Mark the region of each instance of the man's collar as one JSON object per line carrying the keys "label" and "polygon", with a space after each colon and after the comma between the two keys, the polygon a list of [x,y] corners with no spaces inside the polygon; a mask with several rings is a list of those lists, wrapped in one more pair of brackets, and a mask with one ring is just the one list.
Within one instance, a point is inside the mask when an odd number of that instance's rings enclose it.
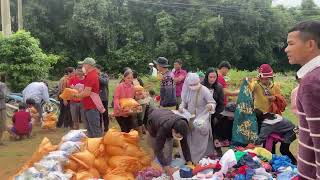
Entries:
{"label": "man's collar", "polygon": [[300,79],[304,77],[304,76],[312,71],[317,68],[320,67],[320,55],[318,55],[318,56],[309,61],[309,62],[301,67],[297,73],[298,78]]}

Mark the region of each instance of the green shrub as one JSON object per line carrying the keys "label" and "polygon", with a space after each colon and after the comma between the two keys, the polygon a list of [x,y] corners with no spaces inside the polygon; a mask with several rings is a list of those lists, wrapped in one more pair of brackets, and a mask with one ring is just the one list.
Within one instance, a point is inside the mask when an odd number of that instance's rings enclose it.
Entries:
{"label": "green shrub", "polygon": [[32,82],[47,78],[51,66],[57,62],[58,56],[45,54],[39,46],[39,41],[33,37],[31,35],[29,32],[19,31],[7,38],[2,37],[0,40],[0,60],[1,58],[0,67],[0,72],[5,72],[7,79],[7,81],[11,89],[16,91],[20,91],[28,84]]}

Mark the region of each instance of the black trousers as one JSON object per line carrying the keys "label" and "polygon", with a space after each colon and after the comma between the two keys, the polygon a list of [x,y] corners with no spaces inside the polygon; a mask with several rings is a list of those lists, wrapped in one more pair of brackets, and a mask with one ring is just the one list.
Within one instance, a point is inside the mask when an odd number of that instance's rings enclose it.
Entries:
{"label": "black trousers", "polygon": [[101,119],[100,117],[101,121],[101,128],[103,124],[104,129],[104,132],[107,132],[109,128],[109,123],[108,108],[108,101],[102,101],[102,103],[106,111],[105,112],[101,114]]}
{"label": "black trousers", "polygon": [[73,126],[72,117],[71,115],[70,106],[69,102],[67,106],[64,105],[63,100],[60,100],[60,113],[58,118],[57,127],[60,128],[63,126],[66,128],[70,127],[71,129]]}
{"label": "black trousers", "polygon": [[116,117],[116,119],[120,127],[122,132],[124,132],[129,133],[131,129],[137,128],[138,127],[137,118],[136,116],[131,116],[127,117]]}
{"label": "black trousers", "polygon": [[[293,155],[290,150],[290,144],[282,142],[280,146],[280,152],[282,155],[286,155],[287,156],[291,159],[292,163],[292,164],[296,165],[297,164],[297,160],[296,159]],[[272,149],[272,154],[273,154],[277,153],[275,151],[276,143],[274,143]]]}

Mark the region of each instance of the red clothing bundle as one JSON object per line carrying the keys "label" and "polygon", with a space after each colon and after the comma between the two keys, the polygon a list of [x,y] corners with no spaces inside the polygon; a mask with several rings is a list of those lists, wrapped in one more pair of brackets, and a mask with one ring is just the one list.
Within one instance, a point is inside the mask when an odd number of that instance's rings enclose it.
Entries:
{"label": "red clothing bundle", "polygon": [[275,95],[276,100],[272,102],[270,109],[270,111],[269,112],[277,114],[280,114],[281,116],[282,112],[284,112],[287,105],[287,103],[284,97],[280,95]]}

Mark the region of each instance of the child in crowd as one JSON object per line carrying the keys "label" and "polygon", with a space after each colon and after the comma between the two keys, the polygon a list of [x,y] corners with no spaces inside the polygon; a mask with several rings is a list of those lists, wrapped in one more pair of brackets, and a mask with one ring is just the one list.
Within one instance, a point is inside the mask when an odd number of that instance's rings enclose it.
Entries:
{"label": "child in crowd", "polygon": [[[260,129],[258,138],[256,142],[255,143],[256,145],[260,145],[266,143],[268,136],[274,133],[278,134],[281,138],[281,142],[280,151],[282,155],[286,155],[291,159],[293,164],[296,164],[296,160],[292,153],[290,151],[290,144],[296,139],[296,135],[294,131],[295,125],[287,119],[278,114],[268,113],[264,113],[260,110],[259,109],[255,109],[255,111],[258,123],[259,129]],[[274,147],[272,147],[272,148],[274,152]],[[274,143],[273,146],[275,145]]]}
{"label": "child in crowd", "polygon": [[18,139],[20,139],[24,136],[30,137],[32,130],[31,116],[29,112],[26,111],[26,105],[23,103],[21,103],[20,102],[18,111],[15,112],[12,118],[13,126],[14,127],[8,128],[9,133],[14,137]]}
{"label": "child in crowd", "polygon": [[41,124],[40,119],[40,115],[36,108],[35,107],[35,100],[33,99],[27,99],[26,102],[28,109],[26,110],[30,113],[31,117],[31,121],[33,125],[39,125]]}
{"label": "child in crowd", "polygon": [[149,102],[149,105],[155,107],[159,107],[159,105],[155,102],[157,102],[156,99],[156,95],[155,91],[151,89],[150,91],[149,89],[149,96],[147,97]]}

